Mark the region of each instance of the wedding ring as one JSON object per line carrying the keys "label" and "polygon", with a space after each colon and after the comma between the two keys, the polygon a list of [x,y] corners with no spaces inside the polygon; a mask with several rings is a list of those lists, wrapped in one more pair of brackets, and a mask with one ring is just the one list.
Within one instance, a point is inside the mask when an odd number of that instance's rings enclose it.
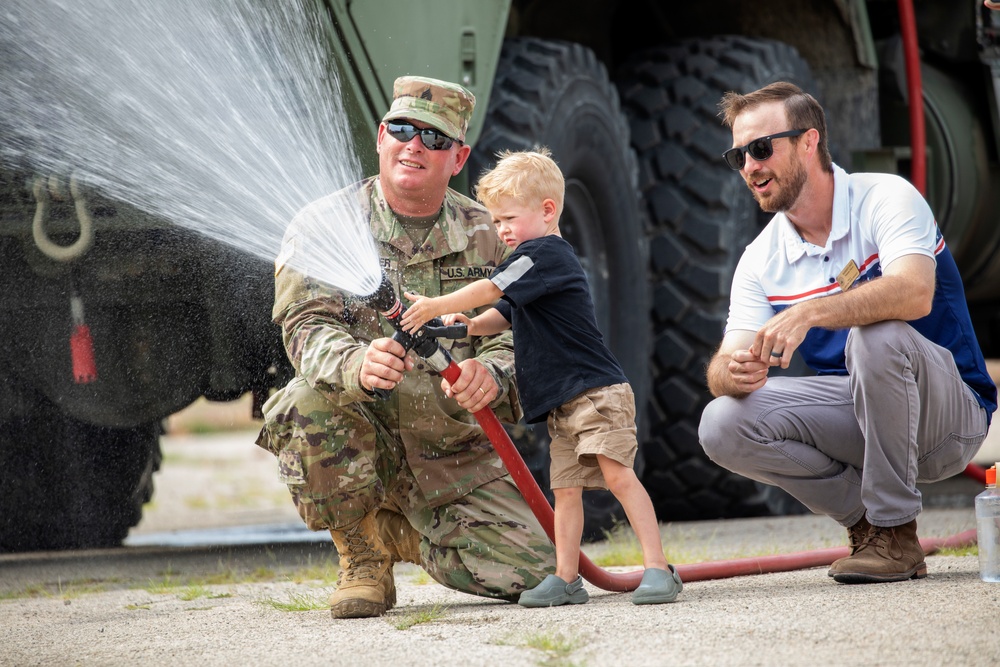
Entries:
{"label": "wedding ring", "polygon": [[781,352],[777,352],[772,350],[770,353],[771,358],[772,357],[776,357],[780,358],[782,355],[782,353]]}
{"label": "wedding ring", "polygon": [[479,391],[483,393],[484,397],[485,396],[487,395],[485,391],[482,387],[479,387]]}

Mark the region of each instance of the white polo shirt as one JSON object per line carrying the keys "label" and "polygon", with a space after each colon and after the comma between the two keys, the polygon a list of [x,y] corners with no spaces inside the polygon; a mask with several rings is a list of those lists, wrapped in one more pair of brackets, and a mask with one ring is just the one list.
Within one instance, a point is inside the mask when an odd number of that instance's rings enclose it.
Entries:
{"label": "white polo shirt", "polygon": [[[931,314],[909,323],[925,337],[951,351],[964,380],[980,396],[980,402],[992,412],[996,404],[996,390],[988,374],[971,324],[960,275],[926,201],[908,181],[896,175],[868,173],[849,174],[834,164],[833,228],[824,248],[803,241],[783,213],[777,213],[756,239],[747,247],[735,271],[726,331],[746,330],[755,332],[779,311],[798,303],[842,292],[837,277],[852,260],[859,270],[854,285],[882,275],[882,270],[903,255],[920,254],[936,259],[936,288]],[[848,331],[812,328],[798,350],[807,364],[821,374],[846,374],[844,351]]]}

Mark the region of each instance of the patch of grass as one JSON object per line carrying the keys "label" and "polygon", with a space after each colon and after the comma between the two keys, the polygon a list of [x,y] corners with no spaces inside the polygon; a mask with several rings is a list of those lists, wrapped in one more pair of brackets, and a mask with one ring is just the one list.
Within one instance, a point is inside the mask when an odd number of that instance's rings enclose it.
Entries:
{"label": "patch of grass", "polygon": [[393,621],[392,624],[397,630],[405,630],[417,625],[427,623],[431,623],[446,617],[446,609],[437,604],[430,608],[414,611],[406,614]]}
{"label": "patch of grass", "polygon": [[206,587],[199,584],[195,584],[187,587],[178,592],[178,598],[183,601],[190,601],[201,598],[212,599],[218,599],[232,597],[232,593],[214,593]]}
{"label": "patch of grass", "polygon": [[151,610],[151,604],[147,603],[145,604],[131,604],[125,605],[125,609],[130,610]]}
{"label": "patch of grass", "polygon": [[255,601],[256,603],[279,611],[290,612],[299,612],[325,610],[329,608],[329,604],[326,598],[323,596],[312,594],[290,593],[286,602],[284,601],[269,597],[260,598]]}
{"label": "patch of grass", "polygon": [[87,581],[72,582],[64,586],[60,585],[59,590],[59,597],[66,600],[80,597],[87,594],[100,593],[104,592],[108,590],[108,582],[92,580],[85,580]]}
{"label": "patch of grass", "polygon": [[0,601],[34,598],[50,598],[69,599],[88,594],[106,592],[113,589],[143,590],[153,595],[177,595],[180,599],[189,600],[201,597],[210,598],[229,597],[233,594],[226,592],[212,594],[206,587],[282,581],[291,581],[297,583],[315,583],[320,586],[331,587],[335,584],[339,570],[333,558],[326,558],[289,571],[279,571],[267,566],[261,566],[249,571],[242,570],[238,563],[220,559],[215,572],[207,572],[191,575],[176,571],[170,565],[155,578],[144,581],[131,581],[117,577],[105,579],[84,579],[69,581],[60,580],[53,583],[33,583],[18,589],[0,591]]}
{"label": "patch of grass", "polygon": [[267,567],[261,566],[250,572],[240,572],[230,567],[211,574],[205,575],[197,580],[200,583],[211,585],[220,585],[246,583],[257,583],[274,581],[278,579],[278,574],[273,570]]}
{"label": "patch of grass", "polygon": [[[275,581],[279,579],[278,573],[267,567],[262,566],[248,572],[241,572],[230,563],[219,561],[217,572],[193,576],[185,576],[175,571],[169,565],[160,580],[153,580],[132,587],[145,590],[152,594],[164,595],[176,593],[184,599],[183,595],[192,595],[196,597],[206,597],[210,595],[205,586],[234,585],[244,583],[255,583]],[[228,596],[232,594],[215,594],[215,597]],[[205,591],[205,595],[198,595],[198,590]]]}
{"label": "patch of grass", "polygon": [[197,585],[191,585],[182,589],[177,592],[178,598],[183,601],[191,601],[200,598],[205,598],[212,594],[210,590],[203,586]]}
{"label": "patch of grass", "polygon": [[230,430],[228,427],[221,427],[218,425],[205,422],[193,421],[187,425],[187,429],[190,434],[197,435],[204,435],[219,432],[224,432]]}
{"label": "patch of grass", "polygon": [[425,585],[437,583],[425,570],[420,569],[414,573],[410,580],[414,585]]}
{"label": "patch of grass", "polygon": [[517,639],[509,639],[496,642],[502,645],[520,646],[534,649],[542,652],[546,655],[540,664],[549,667],[568,667],[575,664],[569,661],[572,653],[583,646],[584,642],[580,639],[568,637],[560,632],[548,631],[539,631]]}
{"label": "patch of grass", "polygon": [[545,631],[529,634],[523,641],[524,646],[545,652],[554,657],[566,657],[582,645],[580,640],[565,637],[562,633]]}
{"label": "patch of grass", "polygon": [[66,583],[59,578],[55,584],[33,584],[17,590],[9,591],[0,594],[0,600],[13,600],[31,598],[56,598],[66,600],[77,598],[87,594],[106,592],[111,585],[115,583],[116,579],[103,580],[85,579],[66,581]]}
{"label": "patch of grass", "polygon": [[315,582],[319,582],[320,585],[331,586],[335,584],[337,580],[339,572],[339,565],[331,558],[316,563],[310,562],[306,565],[291,572],[288,576],[288,579],[296,583]]}
{"label": "patch of grass", "polygon": [[29,598],[46,597],[50,597],[51,595],[44,585],[38,584],[33,584],[20,589],[7,591],[0,593],[0,601],[8,601]]}
{"label": "patch of grass", "polygon": [[618,523],[609,531],[604,531],[605,541],[601,546],[600,553],[592,558],[593,562],[600,567],[625,566],[639,565],[643,564],[643,556],[641,547],[632,529],[626,523]]}
{"label": "patch of grass", "polygon": [[153,595],[165,595],[173,593],[176,589],[184,585],[180,580],[178,576],[174,574],[172,570],[168,570],[160,580],[149,580],[146,585],[140,587]]}
{"label": "patch of grass", "polygon": [[209,508],[209,503],[203,496],[197,495],[199,496],[188,496],[184,498],[183,502],[186,507],[193,509],[205,509]]}
{"label": "patch of grass", "polygon": [[955,548],[943,548],[937,551],[934,555],[957,557],[972,556],[978,556],[979,554],[978,545],[966,545],[966,546]]}
{"label": "patch of grass", "polygon": [[[664,548],[664,555],[669,563],[695,563],[734,559],[767,557],[795,552],[846,546],[846,539],[819,538],[809,543],[791,545],[781,542],[763,546],[752,544],[734,544],[729,540],[721,541],[713,534],[695,539],[693,533],[669,524],[661,537]],[[608,542],[595,543],[593,561],[602,566],[638,565],[642,563],[641,552],[637,541],[627,524],[620,524],[608,533]],[[607,558],[602,555],[606,548],[610,554]]]}

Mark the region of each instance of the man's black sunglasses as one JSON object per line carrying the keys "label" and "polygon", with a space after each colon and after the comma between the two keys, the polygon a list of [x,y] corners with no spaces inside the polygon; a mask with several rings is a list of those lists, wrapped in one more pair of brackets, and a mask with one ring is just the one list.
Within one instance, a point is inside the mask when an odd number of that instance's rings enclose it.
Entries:
{"label": "man's black sunglasses", "polygon": [[796,129],[758,138],[741,147],[732,148],[726,151],[722,155],[729,167],[734,170],[741,170],[744,166],[747,152],[757,161],[765,161],[773,155],[772,139],[800,136],[809,130],[805,129]]}
{"label": "man's black sunglasses", "polygon": [[386,122],[386,132],[395,139],[403,143],[409,143],[418,134],[424,147],[430,150],[449,150],[454,143],[458,141],[449,137],[435,128],[417,128],[412,123],[396,122]]}

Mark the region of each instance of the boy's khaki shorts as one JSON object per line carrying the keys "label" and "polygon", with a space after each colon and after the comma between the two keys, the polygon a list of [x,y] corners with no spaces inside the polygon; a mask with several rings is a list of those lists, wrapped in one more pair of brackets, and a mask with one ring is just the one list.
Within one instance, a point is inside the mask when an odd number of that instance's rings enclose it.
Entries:
{"label": "boy's khaki shorts", "polygon": [[583,487],[587,489],[606,489],[607,486],[597,460],[598,453],[631,468],[637,452],[634,394],[628,382],[615,385],[595,388],[582,393],[550,412],[547,422],[550,438],[550,488]]}

